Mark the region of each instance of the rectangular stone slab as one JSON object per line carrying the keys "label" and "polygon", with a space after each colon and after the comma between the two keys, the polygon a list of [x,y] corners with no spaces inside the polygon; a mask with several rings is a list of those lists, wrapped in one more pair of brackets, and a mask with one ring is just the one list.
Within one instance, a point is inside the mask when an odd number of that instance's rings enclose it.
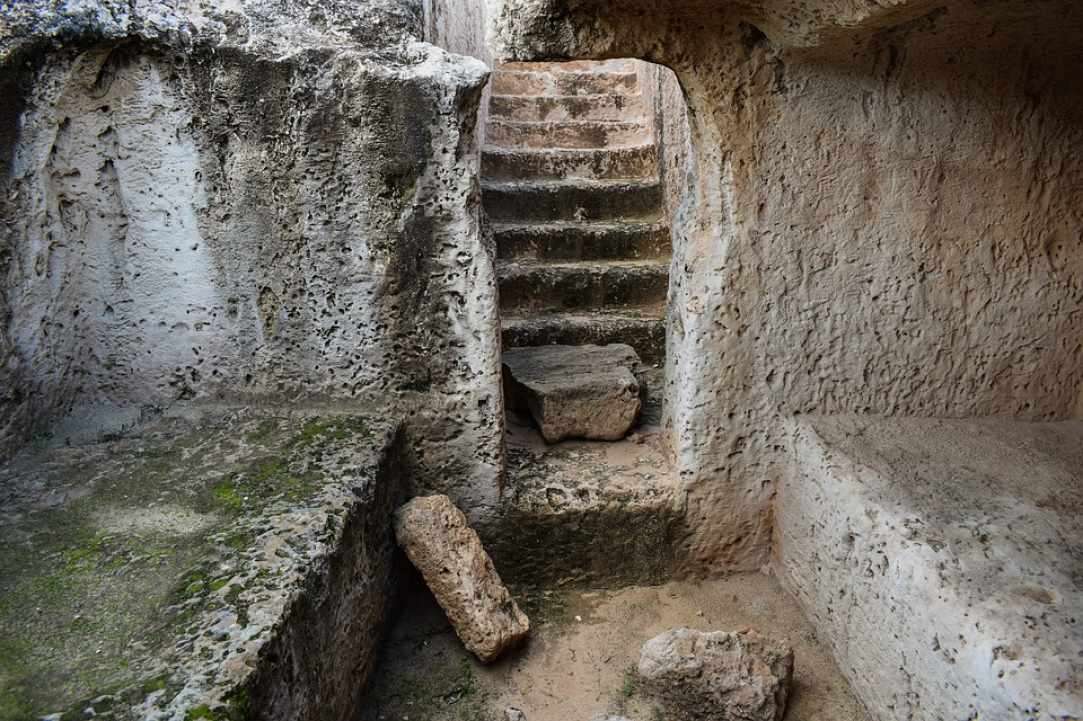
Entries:
{"label": "rectangular stone slab", "polygon": [[529,620],[519,608],[502,582],[475,531],[468,526],[464,515],[446,495],[415,498],[396,511],[394,527],[398,542],[422,576],[465,646],[484,663],[492,662],[506,650],[520,644],[529,634]]}
{"label": "rectangular stone slab", "polygon": [[632,347],[622,344],[612,344],[605,346],[574,346],[554,345],[506,349],[503,358],[509,406],[528,408],[547,443],[554,443],[570,438],[613,441],[623,438],[632,427],[640,411],[640,387],[633,370],[640,361]]}
{"label": "rectangular stone slab", "polygon": [[1039,423],[1004,419],[966,420],[840,416],[803,418],[793,426],[793,468],[783,486],[776,515],[780,574],[802,605],[868,709],[878,721],[905,721],[909,719],[1083,719],[1083,608],[1081,546],[1083,520],[1083,422]]}

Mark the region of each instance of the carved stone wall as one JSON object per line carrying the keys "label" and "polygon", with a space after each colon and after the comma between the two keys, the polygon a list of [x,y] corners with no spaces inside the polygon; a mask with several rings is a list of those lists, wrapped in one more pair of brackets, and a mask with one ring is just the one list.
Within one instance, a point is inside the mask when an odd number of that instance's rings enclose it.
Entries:
{"label": "carved stone wall", "polygon": [[772,530],[772,505],[785,448],[780,419],[800,414],[852,413],[955,417],[1001,415],[1045,420],[1079,415],[1083,378],[1083,215],[1083,91],[1075,78],[1082,58],[1077,41],[1083,15],[1076,2],[881,2],[768,0],[724,6],[694,1],[656,5],[568,0],[506,0],[491,12],[500,56],[517,59],[641,57],[673,68],[687,95],[696,168],[686,212],[678,221],[671,295],[669,386],[672,437],[687,503],[684,548],[687,572],[752,569],[768,561]]}
{"label": "carved stone wall", "polygon": [[314,402],[394,409],[409,417],[410,458],[420,485],[448,492],[481,514],[495,502],[502,459],[498,340],[491,247],[481,233],[475,116],[488,71],[482,63],[424,44],[420,2],[315,3],[286,0],[170,3],[99,1],[47,11],[44,3],[26,2],[5,10],[0,55],[6,94],[15,104],[3,116],[0,190],[2,295],[0,446],[9,451],[34,434],[109,431],[175,402]]}

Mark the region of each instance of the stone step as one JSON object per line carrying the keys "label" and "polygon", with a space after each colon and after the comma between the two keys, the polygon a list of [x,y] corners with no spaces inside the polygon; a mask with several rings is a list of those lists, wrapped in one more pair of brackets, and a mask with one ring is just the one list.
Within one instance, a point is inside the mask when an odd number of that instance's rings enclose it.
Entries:
{"label": "stone step", "polygon": [[588,180],[516,182],[495,182],[483,183],[483,205],[490,218],[495,221],[546,221],[574,220],[585,221],[626,220],[652,221],[660,218],[663,202],[662,186],[656,178],[640,180]]}
{"label": "stone step", "polygon": [[549,345],[506,349],[502,357],[506,405],[511,409],[529,413],[547,443],[555,443],[571,438],[611,441],[623,439],[637,419],[641,408],[641,390],[634,371],[641,363],[631,346],[621,344],[589,345]]}
{"label": "stone step", "polygon": [[494,69],[498,71],[538,72],[549,72],[558,71],[569,72],[573,71],[586,72],[608,71],[613,72],[635,72],[637,61],[629,59],[610,59],[606,60],[581,60],[550,62],[512,61],[500,63]]}
{"label": "stone step", "polygon": [[639,260],[669,257],[671,248],[670,229],[665,223],[590,223],[566,222],[565,223],[503,224],[494,226],[498,257],[503,259],[574,260],[594,260],[617,259]]}
{"label": "stone step", "polygon": [[664,303],[668,292],[669,260],[648,261],[612,261],[565,263],[511,262],[499,264],[498,271],[501,310],[516,313],[574,310],[594,310],[624,308],[652,308]]}
{"label": "stone step", "polygon": [[666,441],[658,431],[636,430],[640,437],[609,443],[574,440],[550,446],[535,438],[535,430],[509,422],[506,478],[500,514],[478,529],[502,579],[519,587],[564,587],[615,588],[633,585],[652,585],[670,579],[677,561],[684,515],[679,484],[666,457]]}
{"label": "stone step", "polygon": [[624,343],[633,347],[644,363],[654,365],[663,363],[665,355],[665,308],[660,306],[649,311],[631,312],[556,313],[521,315],[505,314],[503,321],[503,343],[506,348],[555,344],[568,345]]}
{"label": "stone step", "polygon": [[492,77],[491,91],[493,95],[604,95],[609,94],[632,95],[639,93],[638,76],[636,72],[618,71],[575,71],[553,70],[543,72],[531,71],[509,71],[497,70]]}
{"label": "stone step", "polygon": [[493,95],[490,100],[489,117],[500,120],[543,122],[586,120],[609,121],[640,120],[648,117],[642,94],[626,95],[608,95],[588,95],[554,96]]}
{"label": "stone step", "polygon": [[646,144],[652,139],[652,129],[648,123],[637,121],[582,121],[530,122],[490,120],[486,128],[486,142],[492,145],[513,148],[552,149],[576,149],[615,148]]}
{"label": "stone step", "polygon": [[655,176],[658,171],[657,149],[654,142],[623,147],[599,149],[513,149],[488,146],[482,150],[482,176],[491,180],[549,180],[574,178],[595,179],[640,179]]}

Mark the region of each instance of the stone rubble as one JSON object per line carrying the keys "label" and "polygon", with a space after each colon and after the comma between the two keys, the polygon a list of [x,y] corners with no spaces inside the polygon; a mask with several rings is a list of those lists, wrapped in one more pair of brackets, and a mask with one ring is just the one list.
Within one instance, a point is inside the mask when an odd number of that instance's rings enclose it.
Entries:
{"label": "stone rubble", "polygon": [[623,343],[604,346],[568,346],[558,345],[507,349],[503,355],[508,405],[529,410],[548,444],[571,438],[614,441],[623,438],[635,422],[641,409],[640,386],[632,370],[640,363],[636,351]]}
{"label": "stone rubble", "polygon": [[484,549],[476,532],[468,526],[466,518],[446,495],[416,497],[395,511],[394,526],[397,541],[422,576],[465,646],[484,663],[491,663],[507,650],[523,642],[529,634],[529,619],[519,608],[502,582],[489,556]]}
{"label": "stone rubble", "polygon": [[661,704],[667,721],[781,721],[785,710],[794,668],[793,651],[788,645],[750,630],[735,632],[706,632],[679,627],[666,632],[646,642],[642,648],[638,668],[644,690]]}

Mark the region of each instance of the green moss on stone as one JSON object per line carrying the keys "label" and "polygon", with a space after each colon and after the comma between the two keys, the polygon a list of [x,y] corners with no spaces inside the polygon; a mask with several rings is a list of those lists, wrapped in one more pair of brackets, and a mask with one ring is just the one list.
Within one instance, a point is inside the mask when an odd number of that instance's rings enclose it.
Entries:
{"label": "green moss on stone", "polygon": [[205,719],[214,720],[220,718],[205,704],[188,709],[185,715],[185,721],[196,721],[200,719]]}
{"label": "green moss on stone", "polygon": [[278,431],[281,425],[281,420],[268,418],[260,421],[255,430],[247,434],[246,439],[247,443],[257,445],[265,443],[272,438],[274,434]]}
{"label": "green moss on stone", "polygon": [[[30,513],[11,527],[0,526],[0,721],[19,720],[66,710],[79,717],[90,702],[108,692],[130,704],[164,690],[160,699],[175,696],[167,677],[146,666],[147,659],[173,647],[206,610],[230,603],[243,626],[249,624],[248,609],[239,597],[245,588],[214,568],[250,548],[260,530],[258,519],[273,503],[283,507],[306,502],[327,483],[323,463],[332,446],[367,431],[362,419],[337,417],[300,423],[287,419],[264,419],[238,433],[228,423],[175,435],[146,435],[135,445],[120,439],[117,452],[108,451],[87,465],[77,453],[68,467],[52,461],[30,464],[32,474],[49,467],[50,483],[77,490],[64,505]],[[127,525],[132,515],[150,509],[175,507],[201,518],[197,531],[164,530],[155,522]],[[222,718],[242,718],[246,713],[247,697],[236,696]],[[132,638],[140,641],[134,656]]]}
{"label": "green moss on stone", "polygon": [[153,693],[166,690],[168,686],[169,678],[169,674],[164,674],[148,680],[143,683],[141,687],[141,691],[144,696],[148,696]]}
{"label": "green moss on stone", "polygon": [[292,445],[297,448],[310,447],[330,441],[343,441],[355,436],[362,437],[367,437],[370,432],[363,418],[350,416],[346,417],[313,419],[306,422],[299,433],[294,439]]}
{"label": "green moss on stone", "polygon": [[227,602],[235,611],[237,615],[237,621],[240,626],[245,627],[248,625],[250,620],[247,611],[248,605],[240,599],[240,596],[247,588],[239,583],[237,583],[229,587],[225,597]]}
{"label": "green moss on stone", "polygon": [[185,721],[197,721],[201,720],[214,721],[248,721],[251,717],[249,706],[249,697],[247,691],[243,688],[233,691],[226,697],[224,706],[212,708],[205,704],[191,708],[186,712]]}
{"label": "green moss on stone", "polygon": [[216,592],[221,589],[225,587],[230,582],[230,577],[222,577],[212,580],[208,585],[208,590],[212,592]]}
{"label": "green moss on stone", "polygon": [[220,507],[228,511],[236,513],[242,510],[244,504],[241,496],[236,487],[231,480],[225,480],[214,485],[212,489],[212,495],[216,504]]}

